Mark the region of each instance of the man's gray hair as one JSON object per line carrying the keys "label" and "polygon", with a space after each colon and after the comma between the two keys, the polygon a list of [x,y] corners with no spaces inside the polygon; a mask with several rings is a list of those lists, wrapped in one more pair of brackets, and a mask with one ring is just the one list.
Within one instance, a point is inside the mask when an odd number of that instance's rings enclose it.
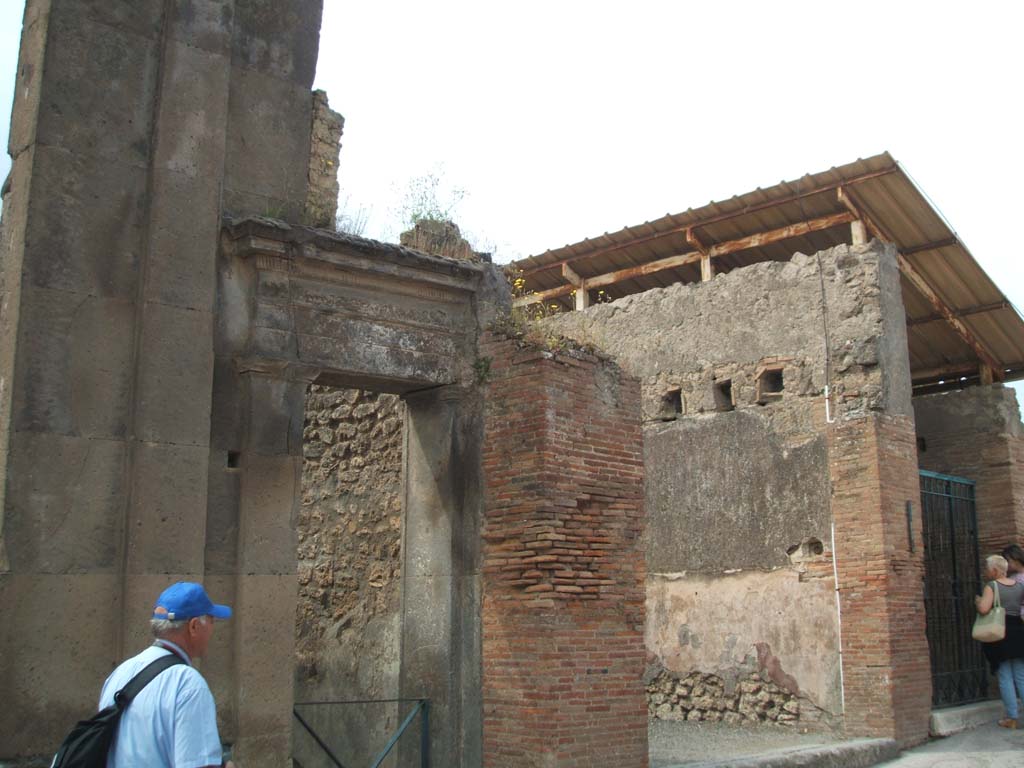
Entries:
{"label": "man's gray hair", "polygon": [[[176,633],[185,627],[190,619],[175,620],[157,619],[150,619],[150,625],[153,636],[157,638],[165,637],[166,635]],[[210,620],[208,616],[199,617],[204,624]]]}

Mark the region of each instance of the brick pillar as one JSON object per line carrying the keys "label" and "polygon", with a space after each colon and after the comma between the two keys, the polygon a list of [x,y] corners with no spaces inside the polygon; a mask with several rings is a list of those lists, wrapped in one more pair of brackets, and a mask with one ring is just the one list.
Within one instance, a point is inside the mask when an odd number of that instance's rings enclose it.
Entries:
{"label": "brick pillar", "polygon": [[642,677],[645,659],[643,641],[645,561],[640,539],[644,528],[642,442],[639,384],[611,364],[592,357],[520,349],[515,342],[487,338],[481,353],[491,359],[487,397],[484,463],[487,496],[484,529],[483,646],[484,765],[490,768],[521,766],[647,766],[647,711]]}
{"label": "brick pillar", "polygon": [[[894,737],[903,745],[920,742],[927,738],[931,699],[929,652],[926,639],[923,594],[923,554],[914,424],[911,417],[872,415],[838,423],[828,432],[833,512],[842,619],[842,659],[845,687],[845,726],[848,736]],[[905,502],[913,503],[914,552],[910,551]]]}

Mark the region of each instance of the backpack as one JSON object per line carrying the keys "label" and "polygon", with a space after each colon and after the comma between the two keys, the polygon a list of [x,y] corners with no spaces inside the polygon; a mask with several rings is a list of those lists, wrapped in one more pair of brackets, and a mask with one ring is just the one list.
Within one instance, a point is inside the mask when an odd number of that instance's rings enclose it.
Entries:
{"label": "backpack", "polygon": [[50,768],[105,768],[111,743],[124,710],[142,689],[163,671],[174,665],[185,663],[177,654],[172,653],[150,663],[114,695],[114,704],[99,711],[93,717],[78,722],[61,744]]}

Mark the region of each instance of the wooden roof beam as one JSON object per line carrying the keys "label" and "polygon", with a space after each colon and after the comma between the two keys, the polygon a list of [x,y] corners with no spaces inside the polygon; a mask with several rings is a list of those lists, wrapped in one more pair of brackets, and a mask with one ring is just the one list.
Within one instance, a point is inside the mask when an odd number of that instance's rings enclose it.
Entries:
{"label": "wooden roof beam", "polygon": [[[951,363],[930,368],[911,371],[913,381],[915,386],[935,383],[940,379],[951,380],[963,377],[970,378],[980,378],[981,373],[976,363],[971,362],[967,363]],[[1003,370],[1007,379],[1013,380],[1020,379],[1024,373],[1024,361],[1003,365]]]}
{"label": "wooden roof beam", "polygon": [[[710,259],[841,225],[853,220],[852,214],[843,212],[717,244],[706,247],[706,254],[696,251],[686,253],[592,277],[580,278],[588,289],[601,287],[669,269],[673,269],[699,262],[706,257]],[[568,295],[573,289],[573,285],[564,285],[531,294],[514,300],[513,306],[524,306]]]}
{"label": "wooden roof beam", "polygon": [[712,258],[752,248],[758,247],[783,240],[830,228],[853,221],[853,215],[847,212],[830,215],[780,228],[717,244],[710,247],[709,254]]}
{"label": "wooden roof beam", "polygon": [[[988,304],[972,306],[964,309],[956,310],[952,313],[957,317],[963,317],[971,315],[1012,308],[1012,305],[1007,301],[1001,301]],[[938,313],[915,319],[908,319],[907,323],[908,327],[944,320],[944,316]]]}
{"label": "wooden roof beam", "polygon": [[903,255],[910,255],[925,251],[936,250],[942,248],[957,245],[960,240],[955,236],[950,238],[909,247],[902,249]]}
{"label": "wooden roof beam", "polygon": [[[682,254],[624,269],[584,279],[585,284],[588,289],[602,287],[656,272],[685,266],[699,261],[701,257],[700,252],[689,252]],[[530,294],[514,300],[513,306],[523,306],[567,295],[573,290],[573,285],[564,285]]]}

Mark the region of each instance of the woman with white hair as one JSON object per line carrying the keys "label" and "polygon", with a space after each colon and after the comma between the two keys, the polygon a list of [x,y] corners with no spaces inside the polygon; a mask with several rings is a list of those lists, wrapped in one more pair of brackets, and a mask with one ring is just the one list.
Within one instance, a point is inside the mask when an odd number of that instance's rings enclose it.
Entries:
{"label": "woman with white hair", "polygon": [[1024,699],[1024,626],[1020,613],[1021,603],[1024,598],[1024,583],[1019,583],[1007,575],[1008,561],[1000,555],[991,555],[985,559],[984,577],[989,583],[985,585],[982,595],[974,599],[979,614],[986,615],[993,609],[997,589],[1000,603],[1005,611],[1006,634],[1002,641],[983,644],[983,650],[993,673],[997,676],[1001,696],[1007,716],[998,722],[999,726],[1012,729],[1018,727],[1018,694]]}

